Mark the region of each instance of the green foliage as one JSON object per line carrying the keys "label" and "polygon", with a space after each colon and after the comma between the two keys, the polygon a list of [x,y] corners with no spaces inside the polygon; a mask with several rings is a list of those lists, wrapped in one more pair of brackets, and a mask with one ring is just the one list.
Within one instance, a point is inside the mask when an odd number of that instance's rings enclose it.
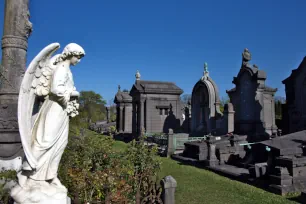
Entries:
{"label": "green foliage", "polygon": [[4,203],[8,203],[10,198],[9,189],[5,188],[6,183],[13,180],[13,181],[17,181],[16,171],[12,170],[6,170],[8,171],[4,171],[0,172],[0,202],[3,201]]}
{"label": "green foliage", "polygon": [[71,124],[73,124],[80,127],[87,128],[89,127],[89,123],[104,120],[106,120],[106,108],[105,106],[106,102],[101,95],[96,93],[92,91],[81,91],[80,94],[79,101],[80,107],[79,112],[79,116],[71,119]]}
{"label": "green foliage", "polygon": [[116,130],[116,127],[115,126],[111,126],[109,127],[109,131],[111,134],[115,134]]}
{"label": "green foliage", "polygon": [[139,141],[133,140],[129,145],[126,152],[126,158],[129,162],[130,167],[133,171],[133,178],[130,183],[133,187],[134,193],[137,195],[140,191],[140,196],[143,198],[147,197],[149,193],[149,189],[150,185],[158,179],[157,175],[160,170],[161,162],[157,156],[156,158],[157,152],[157,147],[149,147],[144,144],[144,139],[142,136]]}
{"label": "green foliage", "polygon": [[137,190],[142,190],[142,196],[148,195],[148,185],[157,174],[160,164],[155,157],[156,153],[156,148],[152,149],[144,145],[143,141],[139,142],[134,141],[130,144],[128,149],[118,151],[118,146],[114,146],[114,140],[110,137],[104,136],[88,130],[81,136],[76,136],[74,123],[70,128],[69,142],[61,161],[59,176],[63,184],[67,187],[71,197],[74,198],[74,201],[78,200],[82,203],[86,202],[103,201],[107,198],[112,202],[117,203],[130,202],[135,201]]}
{"label": "green foliage", "polygon": [[88,202],[104,200],[107,195],[111,195],[112,201],[120,201],[120,199],[127,197],[126,193],[128,193],[130,186],[125,184],[128,177],[128,169],[124,166],[127,166],[126,161],[121,159],[123,156],[112,150],[113,141],[111,138],[86,130],[85,137],[69,137],[69,143],[62,158],[59,175],[64,185],[69,189],[69,193],[76,199],[78,199],[82,202]]}
{"label": "green foliage", "polygon": [[174,177],[178,183],[175,194],[175,204],[197,204],[204,203],[223,204],[227,203],[234,204],[261,204],[265,203],[275,204],[296,203],[296,202],[288,200],[284,197],[270,193],[262,189],[237,181],[224,177],[210,171],[196,167],[187,165],[183,165],[179,162],[172,160],[169,158],[161,158],[162,162],[162,169],[160,173],[161,178],[171,174]]}
{"label": "green foliage", "polygon": [[276,100],[278,101],[275,101],[275,118],[278,119],[282,119],[282,104],[280,100]]}
{"label": "green foliage", "polygon": [[80,94],[79,101],[80,105],[84,107],[89,104],[101,104],[105,105],[106,103],[106,102],[101,95],[96,93],[93,91],[81,91]]}

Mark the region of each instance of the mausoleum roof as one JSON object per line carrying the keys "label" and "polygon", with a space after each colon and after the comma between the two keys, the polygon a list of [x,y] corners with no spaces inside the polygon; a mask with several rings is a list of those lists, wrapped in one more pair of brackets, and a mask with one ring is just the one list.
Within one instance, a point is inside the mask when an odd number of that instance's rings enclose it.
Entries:
{"label": "mausoleum roof", "polygon": [[128,92],[123,92],[120,90],[118,90],[117,95],[116,93],[114,101],[115,103],[128,102],[132,102],[132,96],[130,96]]}
{"label": "mausoleum roof", "polygon": [[179,95],[183,93],[183,90],[176,85],[176,84],[172,82],[154,81],[136,80],[136,83],[132,86],[141,93],[149,93],[168,94],[175,94]]}

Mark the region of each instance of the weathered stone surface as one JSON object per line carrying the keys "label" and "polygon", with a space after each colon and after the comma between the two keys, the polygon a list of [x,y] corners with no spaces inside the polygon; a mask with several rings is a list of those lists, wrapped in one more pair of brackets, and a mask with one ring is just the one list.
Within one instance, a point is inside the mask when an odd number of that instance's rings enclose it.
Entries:
{"label": "weathered stone surface", "polygon": [[[251,66],[248,61],[245,61],[246,57],[243,57],[242,65],[237,77],[234,77],[233,83],[237,86],[233,89],[226,91],[229,95],[231,103],[233,104],[235,112],[235,133],[240,134],[245,134],[252,135],[254,141],[259,140],[264,140],[267,138],[266,134],[271,135],[278,130],[275,123],[274,95],[277,90],[269,87],[265,85],[266,74],[263,70],[259,70],[256,65]],[[251,54],[249,52],[246,48],[242,56],[247,56]],[[248,58],[249,60],[252,58]]]}
{"label": "weathered stone surface", "polygon": [[0,93],[0,159],[10,160],[23,155],[22,147],[20,142],[20,138],[18,130],[17,115],[17,103],[20,84],[25,71],[26,63],[27,41],[32,29],[32,25],[29,20],[28,0],[18,0],[14,1],[6,0],[5,2],[4,21],[4,25],[2,41],[2,61],[0,67],[0,78],[1,82]]}
{"label": "weathered stone surface", "polygon": [[284,116],[288,117],[283,117],[284,121],[284,133],[286,134],[295,132],[303,130],[306,128],[306,110],[304,105],[306,102],[306,79],[305,81],[306,75],[306,56],[304,58],[297,69],[293,70],[290,76],[281,82],[285,85],[286,97],[286,105],[284,105],[285,109],[283,112]]}
{"label": "weathered stone surface", "polygon": [[146,133],[168,133],[169,128],[173,129],[175,133],[180,129],[182,121],[182,108],[180,100],[180,95],[184,92],[172,82],[150,81],[140,80],[140,73],[136,72],[136,80],[129,93],[119,91],[116,95],[115,102],[119,108],[117,110],[117,129],[124,133],[129,132],[139,136],[143,127]]}
{"label": "weathered stone surface", "polygon": [[175,179],[171,176],[167,176],[161,180],[161,185],[163,190],[162,193],[162,198],[163,204],[175,204],[175,190],[177,186],[177,183]]}
{"label": "weathered stone surface", "polygon": [[221,118],[223,114],[221,113],[220,108],[220,101],[218,87],[209,75],[207,67],[207,63],[205,63],[203,76],[201,78],[195,85],[192,92],[191,107],[192,114],[191,123],[191,131],[193,135],[197,136],[201,136],[212,133],[217,127],[217,120]]}

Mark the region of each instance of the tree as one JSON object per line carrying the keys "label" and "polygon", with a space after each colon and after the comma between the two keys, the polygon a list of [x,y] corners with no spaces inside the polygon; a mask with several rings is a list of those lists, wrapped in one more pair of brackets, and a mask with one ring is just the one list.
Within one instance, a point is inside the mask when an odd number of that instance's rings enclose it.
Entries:
{"label": "tree", "polygon": [[282,119],[282,103],[283,105],[286,101],[284,97],[279,96],[275,96],[275,118],[278,119]]}
{"label": "tree", "polygon": [[223,114],[225,104],[229,103],[230,101],[229,96],[228,98],[228,94],[226,97],[221,97],[220,104],[221,102],[220,106],[220,110]]}
{"label": "tree", "polygon": [[108,101],[108,105],[110,113],[110,119],[112,122],[116,121],[116,104],[114,104],[114,100],[113,98]]}
{"label": "tree", "polygon": [[105,105],[106,103],[106,102],[100,94],[96,93],[93,91],[81,91],[80,93],[79,104],[84,107],[87,105],[91,104],[89,103],[97,104],[101,104]]}
{"label": "tree", "polygon": [[79,111],[80,115],[74,119],[71,120],[71,123],[88,127],[89,123],[90,122],[94,122],[107,119],[106,118],[106,113],[105,106],[106,102],[100,94],[96,93],[93,91],[82,91],[81,90],[79,99],[80,107]]}
{"label": "tree", "polygon": [[193,95],[190,94],[184,94],[179,98],[181,98],[181,102],[186,105],[187,105],[189,100],[191,100],[191,96]]}

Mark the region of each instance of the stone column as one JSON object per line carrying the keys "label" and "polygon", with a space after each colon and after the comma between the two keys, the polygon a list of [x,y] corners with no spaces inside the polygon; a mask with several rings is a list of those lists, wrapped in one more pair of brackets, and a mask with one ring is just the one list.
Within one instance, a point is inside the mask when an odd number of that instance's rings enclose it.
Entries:
{"label": "stone column", "polygon": [[123,117],[123,107],[124,106],[120,105],[119,109],[120,113],[119,111],[120,116],[119,117],[119,131],[122,132],[124,130],[123,125],[124,118]]}
{"label": "stone column", "polygon": [[0,90],[0,160],[12,160],[13,163],[17,158],[21,164],[20,158],[23,154],[21,142],[18,127],[17,111],[18,97],[21,81],[24,75],[26,67],[26,57],[28,42],[28,38],[32,30],[32,25],[29,20],[28,0],[5,0],[4,23],[2,42],[2,60],[0,72],[0,79],[1,83]]}
{"label": "stone column", "polygon": [[146,132],[152,132],[151,121],[151,101],[147,99],[146,102],[146,112],[145,116],[146,114],[145,121],[146,119],[145,128]]}
{"label": "stone column", "polygon": [[225,129],[225,134],[234,132],[234,115],[235,113],[232,103],[227,103],[229,104],[225,104],[224,110],[225,124],[224,123],[225,127],[224,127]]}
{"label": "stone column", "polygon": [[137,104],[134,102],[132,102],[132,130],[133,136],[136,136],[137,130]]}
{"label": "stone column", "polygon": [[173,129],[169,129],[168,138],[167,152],[167,156],[172,156],[170,155],[174,154],[175,150],[174,142],[174,138]]}
{"label": "stone column", "polygon": [[106,112],[107,122],[110,123],[111,122],[110,119],[110,107],[106,107]]}
{"label": "stone column", "polygon": [[126,105],[125,103],[124,114],[124,132],[127,133],[131,133],[132,131],[132,105],[131,103],[127,103]]}
{"label": "stone column", "polygon": [[141,130],[144,129],[144,124],[145,120],[144,113],[145,109],[144,111],[145,107],[144,106],[145,98],[141,98],[140,103],[140,127],[139,127],[140,129],[139,134],[141,134]]}
{"label": "stone column", "polygon": [[213,167],[217,165],[218,164],[218,160],[215,154],[216,152],[216,147],[215,142],[212,137],[208,137],[207,141],[208,151],[207,165],[211,167]]}
{"label": "stone column", "polygon": [[167,176],[161,180],[161,185],[163,190],[162,193],[162,198],[163,204],[175,204],[175,190],[177,186],[177,183],[175,179],[171,176]]}

